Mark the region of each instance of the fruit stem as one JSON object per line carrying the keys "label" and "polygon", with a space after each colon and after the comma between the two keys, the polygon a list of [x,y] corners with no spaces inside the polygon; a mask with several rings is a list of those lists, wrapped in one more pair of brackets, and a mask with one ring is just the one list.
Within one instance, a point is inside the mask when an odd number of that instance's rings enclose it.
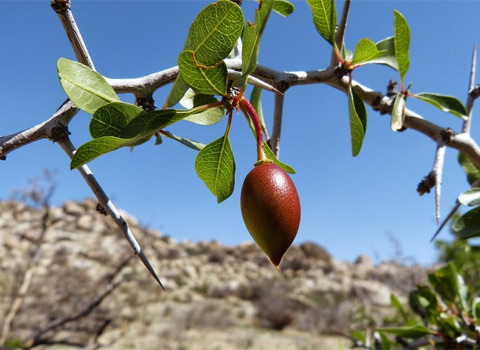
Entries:
{"label": "fruit stem", "polygon": [[255,109],[251,104],[246,98],[242,96],[238,102],[241,110],[246,115],[251,119],[255,132],[257,144],[257,161],[255,165],[272,162],[267,158],[265,152],[263,148],[264,141],[263,140],[263,133],[261,124],[257,113]]}

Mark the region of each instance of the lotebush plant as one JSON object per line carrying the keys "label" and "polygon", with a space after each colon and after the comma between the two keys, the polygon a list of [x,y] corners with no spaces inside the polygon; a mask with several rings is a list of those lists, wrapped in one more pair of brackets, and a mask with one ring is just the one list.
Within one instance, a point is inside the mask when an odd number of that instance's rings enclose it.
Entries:
{"label": "lotebush plant", "polygon": [[[324,84],[343,91],[348,112],[352,155],[357,156],[361,150],[367,127],[367,104],[380,113],[391,115],[390,126],[393,131],[401,131],[407,128],[414,129],[434,140],[437,145],[434,167],[417,188],[421,194],[428,192],[435,186],[437,203],[440,199],[440,188],[446,146],[460,151],[459,161],[468,176],[472,189],[459,195],[458,205],[468,205],[476,207],[456,220],[453,227],[460,238],[468,238],[480,235],[480,192],[477,187],[480,176],[480,148],[470,134],[470,125],[473,103],[480,94],[480,85],[475,85],[473,68],[466,106],[454,97],[431,92],[414,93],[404,82],[410,66],[409,50],[411,33],[406,19],[399,11],[393,11],[393,35],[377,42],[364,37],[353,47],[346,47],[346,28],[351,0],[345,0],[342,13],[338,15],[335,0],[307,0],[313,19],[314,27],[329,48],[330,64],[323,69],[300,72],[278,71],[258,64],[257,60],[263,32],[273,11],[287,17],[294,9],[294,5],[284,0],[261,0],[254,15],[245,16],[240,6],[242,1],[220,0],[205,7],[192,22],[182,51],[178,56],[178,66],[137,79],[107,79],[97,72],[73,17],[69,0],[52,0],[52,7],[62,20],[78,61],[60,58],[57,65],[60,82],[69,99],[45,122],[21,132],[0,138],[0,158],[5,159],[7,154],[32,142],[45,138],[55,141],[71,158],[71,169],[78,169],[100,202],[99,210],[110,215],[118,225],[136,253],[157,282],[161,282],[127,224],[89,169],[87,163],[100,156],[123,147],[140,147],[152,138],[159,145],[166,137],[198,151],[195,167],[197,173],[219,203],[227,199],[234,190],[235,159],[230,145],[229,136],[234,112],[242,111],[254,137],[257,164],[273,163],[288,173],[294,173],[294,169],[277,158],[284,96],[295,86],[310,84]],[[204,125],[212,125],[227,115],[226,130],[214,141],[207,145],[172,134],[167,127],[182,120]],[[398,72],[398,82],[391,81],[385,95],[363,85],[354,79],[357,71],[366,65],[381,65],[389,67]],[[462,130],[440,127],[407,108],[407,102],[413,97],[463,120]],[[70,142],[68,125],[80,109],[92,115],[89,129],[92,139],[77,149]],[[275,115],[271,135],[262,117],[261,90],[275,92]],[[155,107],[154,92],[172,82],[170,92],[161,110]],[[118,97],[119,92],[134,94],[135,104],[125,103]],[[277,239],[271,235],[262,248],[268,251]],[[246,88],[253,85],[252,94],[247,99]],[[255,17],[248,22],[244,17]]]}

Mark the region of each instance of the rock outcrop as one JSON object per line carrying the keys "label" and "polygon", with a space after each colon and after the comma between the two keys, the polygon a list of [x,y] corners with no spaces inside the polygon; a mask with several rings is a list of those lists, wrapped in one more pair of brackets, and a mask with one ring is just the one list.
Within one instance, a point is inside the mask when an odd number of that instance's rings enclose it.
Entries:
{"label": "rock outcrop", "polygon": [[48,213],[17,201],[0,202],[0,337],[10,347],[33,346],[37,349],[209,349],[303,349],[338,348],[340,339],[332,335],[338,332],[347,332],[352,322],[362,323],[361,314],[381,319],[390,309],[390,296],[393,292],[404,301],[409,290],[426,279],[426,271],[419,267],[407,267],[392,263],[385,263],[375,266],[367,256],[360,257],[352,264],[337,261],[316,243],[305,243],[294,246],[288,251],[281,266],[283,271],[279,273],[254,243],[246,243],[233,247],[223,246],[217,242],[179,242],[156,231],[140,227],[134,217],[125,215],[135,234],[165,285],[166,292],[162,291],[138,260],[112,220],[97,212],[95,200],[68,202],[58,208],[49,208]]}

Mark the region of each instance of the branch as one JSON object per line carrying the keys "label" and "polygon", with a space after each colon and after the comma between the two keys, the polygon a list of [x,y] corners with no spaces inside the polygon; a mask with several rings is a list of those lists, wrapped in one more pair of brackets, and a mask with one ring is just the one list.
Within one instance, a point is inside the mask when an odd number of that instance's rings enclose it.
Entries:
{"label": "branch", "polygon": [[56,12],[64,28],[68,38],[74,51],[76,57],[78,61],[89,67],[95,71],[94,65],[75,20],[73,14],[70,9],[71,5],[70,0],[52,0],[51,5],[52,9]]}
{"label": "branch", "polygon": [[[140,246],[136,240],[127,223],[119,212],[116,207],[106,194],[87,165],[84,165],[78,168],[78,169],[87,184],[95,195],[101,206],[104,208],[120,229],[122,233],[149,272],[161,287],[165,290],[165,289],[158,276],[148,260]],[[57,141],[61,147],[70,158],[72,158],[76,150],[69,137],[66,135],[61,139]]]}
{"label": "branch", "polygon": [[270,140],[268,141],[269,145],[277,158],[278,158],[279,154],[280,145],[280,141],[282,122],[283,113],[284,99],[284,95],[276,94],[274,102],[274,112],[273,121],[272,134]]}
{"label": "branch", "polygon": [[[336,44],[339,50],[341,51],[343,46],[346,30],[348,17],[350,6],[351,0],[346,0],[343,7],[342,16],[340,21],[338,25],[335,37]],[[336,52],[332,52],[331,62],[330,65],[335,67],[338,63],[338,59],[335,53]]]}

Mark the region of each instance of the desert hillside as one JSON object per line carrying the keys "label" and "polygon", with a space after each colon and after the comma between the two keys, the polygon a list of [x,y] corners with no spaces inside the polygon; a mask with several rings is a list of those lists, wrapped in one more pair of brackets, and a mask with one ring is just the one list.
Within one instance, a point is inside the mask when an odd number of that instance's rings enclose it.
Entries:
{"label": "desert hillside", "polygon": [[284,257],[281,274],[272,266],[257,246],[247,243],[233,247],[226,247],[216,242],[179,242],[158,232],[140,227],[132,216],[125,215],[134,233],[166,286],[165,293],[152,279],[111,220],[95,210],[96,201],[88,200],[84,202],[67,202],[61,207],[52,207],[46,212],[16,201],[0,202],[0,349],[3,341],[7,349],[31,346],[36,349],[110,349],[219,350],[250,349],[259,350],[334,349],[347,348],[351,345],[347,338],[339,337],[339,333],[348,333],[349,327],[367,327],[369,317],[381,319],[389,309],[391,292],[404,300],[409,290],[426,279],[426,271],[419,267],[406,267],[391,263],[374,265],[367,256],[360,256],[355,264],[338,262],[316,243],[306,243],[292,247]]}

